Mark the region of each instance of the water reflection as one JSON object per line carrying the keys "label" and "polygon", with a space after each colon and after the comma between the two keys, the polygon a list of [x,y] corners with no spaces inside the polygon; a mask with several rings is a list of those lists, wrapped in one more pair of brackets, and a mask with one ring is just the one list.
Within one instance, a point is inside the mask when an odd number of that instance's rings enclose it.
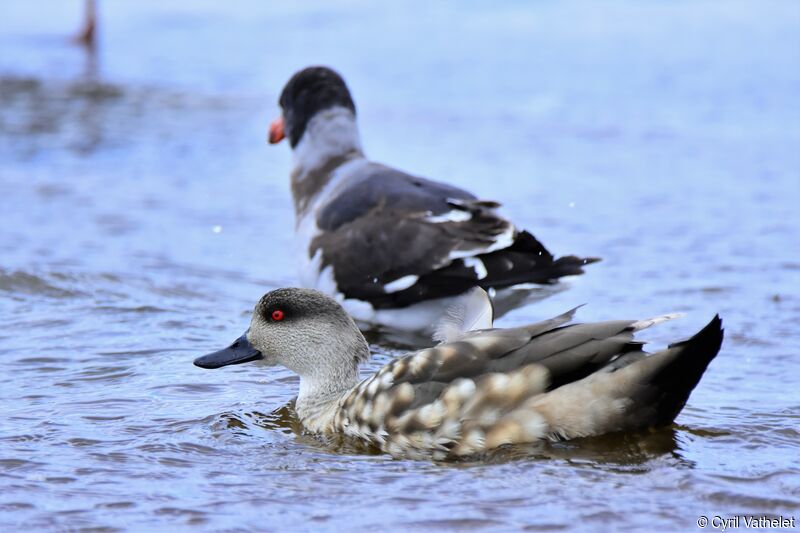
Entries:
{"label": "water reflection", "polygon": [[[681,439],[685,437],[686,429],[673,426],[663,428],[555,442],[545,441],[523,445],[506,445],[487,453],[440,462],[443,464],[459,464],[464,465],[493,463],[497,464],[515,461],[538,460],[556,460],[574,464],[593,464],[630,472],[638,470],[647,472],[649,463],[666,455],[675,460],[674,464],[689,468],[694,467],[694,462],[681,456]],[[364,444],[361,440],[340,436],[320,436],[306,433],[296,413],[293,401],[268,413],[257,412],[227,412],[220,415],[217,428],[223,429],[233,435],[251,438],[256,442],[263,437],[262,430],[275,431],[287,436],[293,436],[296,443],[318,451],[340,455],[364,454],[371,455],[383,454],[378,447]],[[711,432],[706,432],[705,436],[711,436]]]}
{"label": "water reflection", "polygon": [[90,155],[102,145],[109,129],[108,120],[114,121],[113,109],[124,96],[123,88],[111,84],[88,80],[65,82],[6,76],[0,78],[0,132],[10,137],[20,151],[32,156],[52,150],[54,141],[80,155]]}

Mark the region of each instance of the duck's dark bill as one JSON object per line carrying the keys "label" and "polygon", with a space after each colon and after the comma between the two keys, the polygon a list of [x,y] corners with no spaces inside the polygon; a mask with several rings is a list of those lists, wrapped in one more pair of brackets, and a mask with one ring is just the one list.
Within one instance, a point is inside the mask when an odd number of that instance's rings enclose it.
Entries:
{"label": "duck's dark bill", "polygon": [[194,364],[199,367],[209,369],[213,369],[229,365],[240,364],[264,358],[262,354],[250,344],[245,333],[230,346],[226,348],[203,356],[195,359]]}

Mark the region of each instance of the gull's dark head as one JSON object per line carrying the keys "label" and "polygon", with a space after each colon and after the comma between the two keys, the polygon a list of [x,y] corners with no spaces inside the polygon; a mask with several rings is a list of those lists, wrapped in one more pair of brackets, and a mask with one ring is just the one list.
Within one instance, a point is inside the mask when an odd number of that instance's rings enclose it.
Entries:
{"label": "gull's dark head", "polygon": [[355,115],[356,111],[355,105],[349,90],[343,78],[335,71],[327,67],[317,66],[306,68],[294,74],[284,87],[278,102],[282,109],[282,116],[274,121],[270,128],[269,142],[275,144],[287,136],[292,149],[298,144],[303,135],[310,120],[320,112],[336,107],[348,109]]}

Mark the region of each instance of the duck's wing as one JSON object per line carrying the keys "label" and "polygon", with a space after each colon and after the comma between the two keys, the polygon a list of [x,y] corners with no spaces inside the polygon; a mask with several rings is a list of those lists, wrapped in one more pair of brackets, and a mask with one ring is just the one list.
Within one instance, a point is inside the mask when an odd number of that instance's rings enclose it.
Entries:
{"label": "duck's wing", "polygon": [[410,455],[410,450],[442,457],[478,452],[505,443],[528,442],[547,437],[572,437],[667,423],[677,415],[711,359],[717,354],[722,334],[718,318],[690,340],[647,357],[633,336],[637,330],[659,322],[626,320],[568,325],[574,310],[549,320],[521,328],[476,331],[455,342],[420,351],[390,363],[355,389],[342,404],[341,419],[348,432],[380,442],[391,454]]}
{"label": "duck's wing", "polygon": [[310,242],[309,257],[320,254],[320,268],[331,267],[338,291],[346,297],[367,301],[375,308],[394,308],[407,306],[420,301],[459,294],[474,286],[501,287],[524,283],[550,283],[562,276],[582,273],[582,266],[595,260],[571,256],[557,259],[529,233],[517,231],[513,224],[496,213],[497,203],[479,200],[468,192],[458,188],[410,175],[383,165],[371,164],[345,179],[316,213],[317,236]]}

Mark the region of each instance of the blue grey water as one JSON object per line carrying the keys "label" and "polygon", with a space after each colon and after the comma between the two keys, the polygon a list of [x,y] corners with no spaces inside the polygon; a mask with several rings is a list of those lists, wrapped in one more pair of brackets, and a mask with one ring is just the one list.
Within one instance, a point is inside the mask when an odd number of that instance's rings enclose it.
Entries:
{"label": "blue grey water", "polygon": [[[0,530],[326,530],[693,529],[699,516],[800,516],[800,6],[794,1],[693,1],[393,2],[135,2],[101,2],[100,46],[93,57],[66,41],[79,24],[81,1],[4,2],[0,36]],[[241,366],[206,372],[191,365],[194,357],[227,344],[244,331],[252,304],[267,290],[296,283],[288,174],[291,160],[288,146],[267,147],[265,137],[282,85],[294,71],[310,64],[328,64],[343,72],[356,98],[365,148],[373,158],[431,178],[449,181],[504,203],[504,213],[535,233],[553,252],[603,257],[565,291],[502,318],[502,326],[536,321],[585,302],[580,319],[639,318],[680,310],[688,316],[645,332],[655,346],[690,335],[719,311],[725,321],[726,341],[673,428],[658,432],[542,446],[459,465],[399,460],[332,447],[295,431],[284,407],[294,396],[297,380],[286,371]],[[374,366],[401,352],[378,336],[373,338]]]}

